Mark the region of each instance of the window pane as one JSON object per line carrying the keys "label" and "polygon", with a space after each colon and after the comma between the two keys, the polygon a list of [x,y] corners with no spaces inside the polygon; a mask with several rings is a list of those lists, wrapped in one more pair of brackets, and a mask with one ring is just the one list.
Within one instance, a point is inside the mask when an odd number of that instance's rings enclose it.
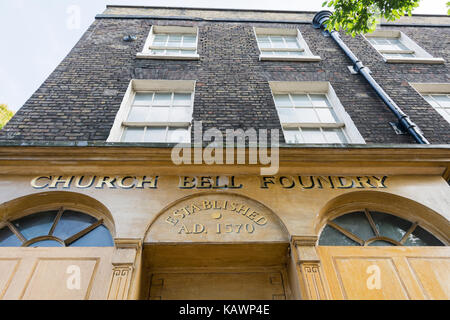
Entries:
{"label": "window pane", "polygon": [[0,247],[18,247],[22,245],[22,243],[8,227],[7,226],[1,229],[0,230]]}
{"label": "window pane", "polygon": [[302,143],[302,141],[300,133],[298,129],[286,129],[284,130],[284,134],[285,142],[288,143]]}
{"label": "window pane", "polygon": [[167,41],[168,35],[160,34],[156,34],[153,41],[152,45],[157,46],[165,46]]}
{"label": "window pane", "polygon": [[320,108],[316,109],[316,111],[319,116],[320,121],[323,123],[337,123],[337,118],[333,110],[326,108]]}
{"label": "window pane", "polygon": [[409,50],[409,48],[404,45],[400,40],[401,39],[389,39],[389,41],[395,49],[400,50]]}
{"label": "window pane", "polygon": [[295,109],[291,108],[277,108],[280,119],[280,122],[283,123],[293,123],[298,122],[298,120],[296,114]]}
{"label": "window pane", "polygon": [[168,138],[167,142],[178,143],[186,143],[190,142],[190,137],[189,133],[188,128],[169,128],[168,134]]}
{"label": "window pane", "polygon": [[415,230],[412,233],[407,239],[404,244],[406,246],[443,246],[444,244],[427,231],[422,228],[418,225]]}
{"label": "window pane", "polygon": [[405,234],[411,226],[411,222],[400,218],[396,216],[379,212],[370,212],[373,220],[381,236],[387,237],[396,241],[400,241]]}
{"label": "window pane", "polygon": [[325,141],[320,129],[312,128],[302,128],[302,133],[304,140],[305,143],[325,143]]}
{"label": "window pane", "polygon": [[346,214],[335,219],[333,222],[337,224],[344,229],[359,237],[360,239],[365,240],[375,237],[375,235],[365,215],[365,213],[361,212],[355,212]]}
{"label": "window pane", "polygon": [[435,100],[441,107],[446,108],[450,108],[450,98],[445,95],[433,95],[433,97]]}
{"label": "window pane", "polygon": [[134,105],[151,105],[153,94],[154,93],[141,93],[137,92],[135,96]]}
{"label": "window pane", "polygon": [[272,42],[272,47],[275,48],[285,48],[285,45],[282,37],[278,36],[270,36],[270,38]]}
{"label": "window pane", "polygon": [[39,236],[48,235],[51,227],[56,216],[56,211],[46,212],[31,215],[21,218],[17,220],[13,221],[14,226],[19,230],[24,237],[28,240]]}
{"label": "window pane", "polygon": [[297,118],[299,122],[308,123],[317,123],[320,121],[319,120],[315,111],[311,108],[296,108],[295,110],[297,115],[296,119]]}
{"label": "window pane", "polygon": [[187,36],[184,36],[183,39],[183,46],[186,47],[196,47],[197,43],[196,35],[192,35]]}
{"label": "window pane", "polygon": [[292,94],[291,96],[295,107],[308,107],[312,106],[311,102],[308,97],[307,95],[297,94]]}
{"label": "window pane", "polygon": [[429,104],[439,113],[450,123],[450,99],[448,96],[444,95],[430,95],[424,97]]}
{"label": "window pane", "polygon": [[297,37],[285,37],[287,47],[290,48],[298,48],[300,47],[296,38]]}
{"label": "window pane", "polygon": [[102,247],[113,246],[114,244],[112,237],[108,229],[103,225],[101,225],[96,228],[71,244],[70,243],[70,247]]}
{"label": "window pane", "polygon": [[346,143],[347,141],[342,131],[342,129],[331,129],[325,128],[323,130],[327,143]]}
{"label": "window pane", "polygon": [[147,128],[144,140],[146,142],[166,142],[165,136],[166,134],[166,127],[147,127]]}
{"label": "window pane", "polygon": [[174,97],[173,105],[179,105],[190,106],[191,104],[191,93],[176,93],[175,92]]}
{"label": "window pane", "polygon": [[143,137],[144,129],[143,127],[133,128],[135,127],[126,127],[124,131],[124,133],[122,137],[122,142],[142,142]]}
{"label": "window pane", "polygon": [[394,49],[394,47],[389,40],[390,39],[382,38],[373,38],[371,41],[375,46],[377,50],[390,50]]}
{"label": "window pane", "polygon": [[170,34],[169,37],[168,46],[181,46],[182,38],[182,36],[180,35]]}
{"label": "window pane", "polygon": [[167,106],[170,105],[171,102],[171,98],[172,94],[170,93],[155,93],[155,95],[153,105],[163,105]]}
{"label": "window pane", "polygon": [[191,122],[192,118],[192,108],[190,107],[172,107],[171,110],[170,118],[170,122]]}
{"label": "window pane", "polygon": [[150,111],[150,113],[148,119],[149,122],[165,122],[169,121],[169,107],[152,107]]}
{"label": "window pane", "polygon": [[95,218],[89,215],[78,213],[80,212],[65,211],[62,215],[60,220],[57,225],[54,231],[53,235],[63,240],[65,240],[88,227],[97,221]]}
{"label": "window pane", "polygon": [[276,106],[279,107],[283,107],[292,106],[292,104],[289,98],[289,95],[274,95],[275,103]]}
{"label": "window pane", "polygon": [[317,107],[328,107],[330,106],[327,99],[325,95],[315,94],[311,94],[310,97],[314,106]]}
{"label": "window pane", "polygon": [[263,48],[270,48],[271,46],[269,39],[269,37],[267,36],[258,36],[257,39],[260,47]]}
{"label": "window pane", "polygon": [[319,245],[324,246],[359,246],[359,243],[356,242],[346,236],[337,230],[327,225],[323,230],[319,240]]}
{"label": "window pane", "polygon": [[132,122],[141,122],[145,121],[146,118],[150,108],[148,107],[143,107],[133,106],[128,117],[127,121]]}

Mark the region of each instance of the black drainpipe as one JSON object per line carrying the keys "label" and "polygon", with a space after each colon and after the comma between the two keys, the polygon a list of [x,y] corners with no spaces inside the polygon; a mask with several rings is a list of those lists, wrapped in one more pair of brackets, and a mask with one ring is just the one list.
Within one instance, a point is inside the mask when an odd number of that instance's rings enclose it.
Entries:
{"label": "black drainpipe", "polygon": [[[400,126],[406,131],[411,134],[416,141],[420,144],[430,144],[428,140],[424,136],[420,129],[401,109],[389,96],[375,80],[370,74],[370,72],[348,47],[343,41],[337,31],[334,30],[330,32],[324,31],[331,36],[338,45],[352,61],[354,70],[362,75],[368,82],[378,95],[398,119]],[[317,29],[325,29],[328,20],[332,13],[326,9],[316,14],[313,19],[313,27]]]}

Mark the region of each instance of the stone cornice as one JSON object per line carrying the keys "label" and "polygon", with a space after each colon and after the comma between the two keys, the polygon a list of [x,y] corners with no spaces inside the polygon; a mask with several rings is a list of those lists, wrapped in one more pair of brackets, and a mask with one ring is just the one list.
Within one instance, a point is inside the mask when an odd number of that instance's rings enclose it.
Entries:
{"label": "stone cornice", "polygon": [[[261,165],[175,165],[171,160],[172,145],[138,144],[128,145],[117,143],[44,143],[39,144],[31,143],[9,143],[0,143],[0,174],[99,174],[104,171],[110,174],[199,174],[207,172],[221,174],[259,174]],[[365,145],[327,146],[309,145],[301,146],[281,145],[279,150],[280,168],[279,174],[342,175],[378,174],[391,175],[396,174],[441,175],[447,180],[450,176],[450,145]]]}

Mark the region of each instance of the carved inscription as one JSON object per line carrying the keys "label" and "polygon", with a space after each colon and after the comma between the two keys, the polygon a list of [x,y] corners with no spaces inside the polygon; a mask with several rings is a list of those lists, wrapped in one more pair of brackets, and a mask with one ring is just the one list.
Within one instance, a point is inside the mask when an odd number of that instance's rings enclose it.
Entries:
{"label": "carved inscription", "polygon": [[[266,225],[268,221],[267,217],[260,213],[256,210],[245,204],[239,202],[227,200],[199,200],[194,202],[189,203],[183,207],[179,207],[166,217],[165,222],[176,228],[178,234],[205,234],[209,233],[222,234],[242,234],[240,233],[253,234],[257,228]],[[225,214],[230,214],[245,217],[247,221],[243,223],[224,223],[222,218]],[[209,214],[209,219],[214,222],[208,225],[201,223],[188,224],[184,221],[189,217],[196,217],[205,219],[204,214]]]}
{"label": "carved inscription", "polygon": [[285,189],[299,188],[304,189],[366,189],[387,188],[386,184],[387,176],[377,177],[379,176],[262,176],[260,179],[260,188],[264,189],[268,189],[275,186],[281,187]]}
{"label": "carved inscription", "polygon": [[31,186],[36,189],[56,189],[60,188],[67,189],[75,188],[80,189],[87,189],[91,188],[100,189],[117,189],[115,188],[124,189],[157,189],[158,176],[82,176],[59,176],[40,176],[36,177],[31,180]]}
{"label": "carved inscription", "polygon": [[[32,179],[30,184],[35,189],[142,189],[158,189],[158,176],[138,176],[128,175],[116,176],[112,175],[108,176],[67,176],[51,175],[49,176],[39,176]],[[259,188],[264,189],[270,189],[276,187],[284,189],[376,189],[382,189],[387,188],[386,182],[389,176],[262,176],[254,178],[259,180]],[[206,190],[227,189],[231,190],[244,188],[244,184],[238,182],[239,179],[234,176],[179,176],[178,189],[202,189]]]}

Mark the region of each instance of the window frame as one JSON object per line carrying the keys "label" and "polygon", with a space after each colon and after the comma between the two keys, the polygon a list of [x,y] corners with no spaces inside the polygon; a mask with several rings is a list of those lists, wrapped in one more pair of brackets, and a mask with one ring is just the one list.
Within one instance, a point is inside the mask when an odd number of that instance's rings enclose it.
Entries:
{"label": "window frame", "polygon": [[[3,220],[0,224],[0,230],[6,229],[10,231],[22,245],[13,247],[33,247],[34,244],[44,241],[51,241],[59,243],[61,246],[56,247],[78,247],[71,245],[98,228],[102,226],[108,231],[112,244],[109,246],[99,246],[98,244],[86,246],[79,246],[82,247],[114,247],[114,237],[112,232],[104,218],[81,211],[77,209],[73,209],[63,206],[56,209],[41,211],[20,215]],[[54,212],[54,218],[47,234],[36,235],[30,238],[16,225],[17,221],[29,217],[34,216],[36,217],[43,214],[46,214]],[[89,222],[89,225],[74,233],[64,239],[54,234],[58,227],[65,212],[71,212],[80,215],[88,216],[94,220],[93,222]],[[9,246],[0,246],[1,247],[11,247]]]}
{"label": "window frame", "polygon": [[[178,60],[199,60],[198,48],[199,38],[198,26],[192,26],[188,27],[184,26],[162,26],[152,25],[144,45],[142,52],[137,53],[135,57],[142,59],[155,59]],[[152,54],[151,51],[153,46],[152,44],[154,39],[157,34],[174,34],[187,35],[187,34],[196,36],[196,43],[195,47],[188,51],[195,50],[195,54],[188,54],[184,55],[180,54]],[[155,50],[179,49],[180,51],[182,47],[159,47]]]}
{"label": "window frame", "polygon": [[[382,211],[372,210],[366,207],[361,209],[348,211],[342,214],[335,216],[331,219],[327,220],[320,230],[318,238],[318,244],[321,246],[330,246],[321,244],[320,243],[323,234],[327,226],[337,231],[352,241],[360,247],[373,247],[371,244],[378,241],[382,241],[387,242],[394,246],[405,247],[427,247],[425,246],[416,246],[406,245],[407,242],[410,235],[414,234],[414,232],[420,228],[437,240],[445,247],[448,246],[446,242],[442,240],[432,232],[425,228],[423,224],[416,220],[410,220],[400,216]],[[373,213],[380,213],[384,215],[392,216],[398,219],[410,224],[409,228],[404,230],[405,232],[400,240],[396,240],[393,238],[386,235],[377,227],[375,219],[373,217]],[[348,227],[342,226],[335,222],[337,218],[356,213],[364,214],[367,221],[367,225],[370,226],[374,236],[366,240],[360,237],[357,233],[351,232]],[[342,244],[338,244],[335,246],[343,246]]]}
{"label": "window frame", "polygon": [[[191,102],[192,112],[194,106],[195,88],[196,80],[142,80],[132,79],[125,94],[118,112],[117,112],[115,120],[110,132],[107,142],[136,143],[142,143],[140,142],[123,142],[122,138],[126,128],[129,127],[144,127],[144,137],[147,127],[166,127],[166,139],[167,137],[168,128],[184,128],[188,127],[188,134],[190,138],[193,117],[192,117],[190,122],[153,122],[149,121],[139,122],[128,122],[127,119],[133,105],[135,97],[137,92],[158,93],[172,93],[171,99],[173,100],[173,93],[190,93],[191,95]],[[170,142],[148,142],[151,143],[172,143]],[[189,138],[189,142],[183,142],[186,143],[191,143]]]}
{"label": "window frame", "polygon": [[[442,58],[436,58],[434,57],[422,48],[414,41],[402,32],[398,30],[390,30],[378,29],[372,33],[363,35],[363,38],[382,56],[383,60],[387,63],[411,63],[434,64],[442,64],[446,61]],[[368,40],[372,38],[385,38],[398,39],[408,50],[380,50],[376,48],[374,44],[372,44],[370,40]],[[384,55],[389,53],[393,54],[398,53],[404,53],[406,54],[411,53],[417,55],[414,57],[387,57]]]}
{"label": "window frame", "polygon": [[[327,129],[341,128],[347,142],[337,144],[366,144],[365,140],[359,132],[353,121],[346,111],[329,82],[305,82],[275,81],[270,81],[269,84],[271,88],[272,98],[274,102],[283,132],[283,136],[285,137],[285,129],[298,128],[320,128],[320,130]],[[338,119],[335,123],[323,123],[319,122],[315,123],[300,122],[288,123],[282,123],[275,102],[275,95],[279,94],[316,94],[325,95]],[[302,143],[287,143],[292,145],[299,144],[316,144],[325,145],[331,143],[321,143],[306,142]]]}
{"label": "window frame", "polygon": [[450,83],[409,83],[412,88],[424,99],[425,103],[431,107],[446,121],[450,124],[450,115],[447,120],[446,116],[442,115],[440,111],[439,111],[425,99],[425,96],[434,95],[446,95],[450,98]]}
{"label": "window frame", "polygon": [[[298,28],[293,29],[287,28],[262,28],[254,27],[253,29],[255,37],[256,42],[260,53],[259,58],[260,61],[297,61],[314,62],[321,61],[320,56],[317,56],[312,53]],[[305,55],[301,56],[292,56],[274,55],[270,56],[268,55],[264,55],[263,52],[268,51],[292,51],[288,49],[272,50],[275,48],[261,48],[260,44],[258,40],[258,36],[295,36],[300,50],[291,50],[294,51],[302,51],[306,53]]]}

